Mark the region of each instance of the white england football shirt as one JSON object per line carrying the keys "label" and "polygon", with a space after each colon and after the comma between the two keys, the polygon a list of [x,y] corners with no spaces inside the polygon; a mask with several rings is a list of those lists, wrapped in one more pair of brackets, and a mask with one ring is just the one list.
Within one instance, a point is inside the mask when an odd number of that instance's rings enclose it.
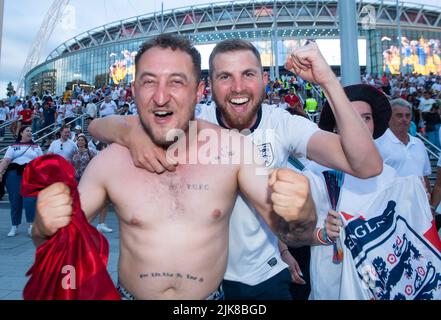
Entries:
{"label": "white england football shirt", "polygon": [[[230,222],[229,253],[227,269],[224,278],[231,281],[236,281],[250,285],[256,285],[272,277],[288,266],[280,258],[277,238],[253,207],[246,202],[243,197],[239,194],[234,207]],[[286,167],[289,155],[294,152],[301,155],[306,155],[308,141],[313,134],[319,130],[315,123],[301,117],[293,116],[286,111],[279,108],[273,108],[267,105],[263,105],[258,117],[256,124],[251,130],[250,137],[258,148],[268,168]],[[196,106],[196,117],[225,127],[215,106],[200,105]]]}

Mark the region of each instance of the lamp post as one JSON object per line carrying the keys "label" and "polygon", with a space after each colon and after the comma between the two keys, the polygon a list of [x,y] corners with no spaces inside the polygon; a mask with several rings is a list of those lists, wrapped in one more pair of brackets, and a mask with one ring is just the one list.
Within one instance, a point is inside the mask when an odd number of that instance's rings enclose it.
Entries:
{"label": "lamp post", "polygon": [[360,73],[358,49],[358,32],[356,4],[354,0],[339,0],[338,6],[340,23],[341,66],[341,74],[342,84],[345,86],[360,83]]}

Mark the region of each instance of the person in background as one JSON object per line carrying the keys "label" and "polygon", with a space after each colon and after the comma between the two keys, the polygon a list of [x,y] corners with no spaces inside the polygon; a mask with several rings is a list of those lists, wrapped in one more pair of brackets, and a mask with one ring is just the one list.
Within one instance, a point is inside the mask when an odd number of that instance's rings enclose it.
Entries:
{"label": "person in background", "polygon": [[[424,115],[425,129],[426,134],[427,138],[435,147],[439,149],[440,148],[439,137],[439,131],[441,123],[441,119],[439,111],[439,107],[438,103],[434,103],[431,108],[429,112],[422,114]],[[437,149],[436,149],[432,147],[431,148],[433,152],[437,153]]]}
{"label": "person in background", "polygon": [[72,164],[75,169],[75,177],[78,182],[80,181],[81,177],[89,163],[96,154],[96,152],[88,148],[88,140],[84,134],[80,133],[76,140],[77,147],[78,149],[73,153],[72,158]]}
{"label": "person in background", "polygon": [[18,133],[18,137],[15,143],[9,146],[4,157],[0,163],[0,180],[5,180],[5,184],[7,189],[11,206],[11,218],[12,226],[10,231],[7,236],[12,237],[16,236],[18,231],[18,227],[21,223],[22,219],[22,211],[24,206],[26,214],[26,219],[29,224],[28,230],[28,234],[31,235],[33,220],[34,222],[36,200],[35,198],[25,197],[23,198],[20,194],[20,190],[23,170],[29,162],[42,155],[43,153],[39,145],[34,143],[32,140],[32,130],[30,126],[23,126]]}
{"label": "person in background", "polygon": [[411,106],[406,100],[399,98],[391,101],[392,114],[389,123],[389,127],[383,135],[375,141],[378,149],[383,159],[384,163],[390,166],[396,170],[399,176],[404,176],[415,175],[424,178],[426,189],[429,194],[431,189],[428,177],[431,173],[431,166],[428,154],[422,141],[408,134],[411,118]]}
{"label": "person in background", "polygon": [[88,102],[85,109],[85,113],[87,114],[86,120],[88,124],[97,117],[97,105],[96,107],[97,99],[95,98],[90,102]]}
{"label": "person in background", "polygon": [[[1,99],[0,101],[0,126],[1,126],[6,122],[9,117],[9,109],[4,103]],[[1,127],[3,128],[0,128],[0,141],[2,141],[4,140],[5,132],[5,127]]]}
{"label": "person in background", "polygon": [[51,153],[60,155],[70,162],[72,161],[72,156],[74,152],[78,149],[75,143],[70,139],[71,135],[70,132],[70,128],[68,125],[64,125],[60,131],[60,138],[52,142],[47,152],[48,154],[52,154]]}
{"label": "person in background", "polygon": [[[332,243],[338,236],[339,229],[342,225],[335,212],[329,211],[330,205],[322,176],[322,172],[330,169],[310,160],[306,165],[303,172],[310,180],[314,201],[316,205],[318,217],[316,229],[311,240],[311,258],[310,267],[311,293],[308,299],[315,300],[333,300],[339,298],[341,279],[342,264],[336,264],[332,263],[333,251]],[[344,88],[346,94],[351,102],[351,107],[355,109],[361,116],[374,139],[382,136],[388,127],[389,119],[391,115],[391,108],[387,97],[377,89],[367,84],[356,84]],[[383,171],[380,175],[367,179],[360,179],[348,174],[344,178],[340,196],[340,204],[348,199],[353,202],[357,196],[360,201],[369,201],[372,197],[367,195],[397,176],[396,171],[387,165],[383,165]],[[318,124],[321,129],[331,132],[339,131],[329,103],[325,103]],[[362,204],[359,209],[362,210]]]}

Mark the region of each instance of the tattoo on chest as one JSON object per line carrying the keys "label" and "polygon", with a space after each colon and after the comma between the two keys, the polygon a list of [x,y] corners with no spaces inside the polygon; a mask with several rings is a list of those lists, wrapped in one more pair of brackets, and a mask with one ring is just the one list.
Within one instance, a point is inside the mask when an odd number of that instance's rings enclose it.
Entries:
{"label": "tattoo on chest", "polygon": [[197,277],[189,274],[184,275],[180,273],[159,272],[150,272],[152,273],[139,274],[140,279],[149,278],[157,278],[157,279],[162,278],[166,278],[173,279],[171,278],[180,279],[185,279],[191,281],[202,283],[205,280],[201,277]]}
{"label": "tattoo on chest", "polygon": [[209,185],[207,184],[187,184],[187,190],[196,191],[208,191],[209,189]]}

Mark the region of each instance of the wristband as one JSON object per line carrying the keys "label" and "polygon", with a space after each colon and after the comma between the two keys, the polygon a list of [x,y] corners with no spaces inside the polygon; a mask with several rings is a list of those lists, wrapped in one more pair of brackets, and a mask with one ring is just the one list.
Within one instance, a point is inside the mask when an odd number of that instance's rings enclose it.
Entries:
{"label": "wristband", "polygon": [[324,245],[328,245],[328,243],[327,243],[323,240],[322,240],[320,236],[320,231],[321,233],[322,228],[318,228],[316,232],[316,237],[321,244]]}

